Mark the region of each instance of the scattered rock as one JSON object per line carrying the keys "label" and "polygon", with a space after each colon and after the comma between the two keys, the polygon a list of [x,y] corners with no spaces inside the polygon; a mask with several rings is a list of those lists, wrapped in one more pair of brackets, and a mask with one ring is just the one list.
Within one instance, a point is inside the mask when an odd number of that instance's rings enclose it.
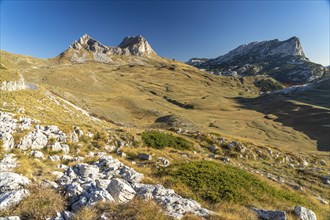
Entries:
{"label": "scattered rock", "polygon": [[299,217],[300,220],[317,220],[317,218],[315,214],[312,210],[308,209],[305,208],[300,206],[296,206],[294,209],[295,214]]}
{"label": "scattered rock", "polygon": [[110,152],[114,152],[116,150],[116,146],[112,145],[107,145],[103,148],[107,151]]}
{"label": "scattered rock", "polygon": [[[18,148],[22,150],[26,150],[30,148],[31,146],[31,149],[43,149],[47,144],[50,139],[54,139],[59,142],[66,142],[66,134],[59,129],[58,127],[53,125],[47,126],[36,125],[34,129],[34,130],[24,137],[18,145]],[[54,146],[57,147],[59,146]]]}
{"label": "scattered rock", "polygon": [[0,171],[3,172],[10,171],[14,169],[17,165],[17,159],[15,158],[15,154],[6,154],[2,160],[0,162]]}
{"label": "scattered rock", "polygon": [[65,170],[69,167],[63,164],[60,164],[56,167],[63,170]]}
{"label": "scattered rock", "polygon": [[254,210],[260,218],[266,220],[286,220],[286,212],[282,211],[265,210],[254,208],[252,208],[253,212]]}
{"label": "scattered rock", "polygon": [[18,216],[10,216],[6,217],[0,217],[0,220],[20,220],[20,217]]}
{"label": "scattered rock", "polygon": [[72,161],[75,159],[71,156],[67,155],[63,155],[62,157],[61,155],[61,160],[68,161]]}
{"label": "scattered rock", "polygon": [[158,163],[160,166],[167,167],[170,165],[170,161],[165,158],[161,157],[158,157],[158,161],[161,163]]}
{"label": "scattered rock", "polygon": [[117,154],[122,157],[126,157],[127,156],[126,153],[122,152],[123,151],[118,151]]}
{"label": "scattered rock", "polygon": [[29,190],[22,188],[27,185],[30,184],[30,180],[27,178],[21,175],[15,173],[9,172],[1,172],[0,179],[0,210],[5,209],[10,206],[18,203],[24,198],[29,195]]}
{"label": "scattered rock", "polygon": [[44,180],[41,182],[41,186],[46,188],[47,187],[54,188],[52,189],[57,189],[59,186],[56,182],[47,180]]}
{"label": "scattered rock", "polygon": [[208,157],[214,159],[216,158],[216,155],[212,153],[211,154],[210,153]]}
{"label": "scattered rock", "polygon": [[210,215],[211,213],[209,210],[202,208],[200,204],[193,200],[183,198],[179,195],[174,192],[174,190],[165,188],[161,185],[139,184],[135,184],[134,189],[136,190],[137,196],[143,199],[153,199],[157,202],[164,208],[166,213],[171,216],[180,219],[187,213],[192,213],[192,214],[204,217]]}
{"label": "scattered rock", "polygon": [[0,84],[0,92],[1,90],[4,91],[14,91],[27,89],[27,87],[25,83],[24,79],[22,75],[20,75],[20,77],[18,81],[2,81]]}
{"label": "scattered rock", "polygon": [[320,176],[321,179],[324,184],[329,185],[330,185],[330,176]]}
{"label": "scattered rock", "polygon": [[139,155],[138,153],[138,158],[142,160],[152,160],[152,155],[144,153],[140,153]]}
{"label": "scattered rock", "polygon": [[72,167],[68,167],[61,178],[57,181],[66,193],[69,199],[69,204],[72,210],[75,211],[84,206],[94,205],[97,201],[120,202],[127,202],[137,195],[142,198],[154,199],[157,202],[164,208],[167,214],[177,218],[182,218],[184,214],[189,213],[201,216],[208,216],[211,212],[206,209],[201,208],[200,204],[193,200],[183,198],[170,189],[166,189],[160,185],[155,185],[141,184],[140,182],[144,176],[133,169],[123,164],[110,156],[102,156],[98,161],[92,164],[79,164]]}
{"label": "scattered rock", "polygon": [[60,156],[56,155],[52,155],[54,156],[48,156],[49,159],[54,162],[59,161],[61,160]]}
{"label": "scattered rock", "polygon": [[317,201],[318,200],[323,204],[324,204],[328,205],[329,203],[324,199],[320,197],[317,197]]}
{"label": "scattered rock", "polygon": [[30,155],[33,157],[42,159],[43,157],[44,159],[44,154],[40,151],[39,151],[34,150],[30,152]]}
{"label": "scattered rock", "polygon": [[230,158],[221,156],[222,157],[218,157],[217,159],[224,162],[225,163],[230,163]]}
{"label": "scattered rock", "polygon": [[70,152],[70,147],[68,145],[59,143],[60,142],[56,142],[50,146],[51,150],[55,152],[57,152],[61,151],[67,154]]}
{"label": "scattered rock", "polygon": [[18,148],[22,150],[26,150],[30,148],[31,146],[31,149],[42,149],[47,146],[48,141],[47,136],[44,134],[39,130],[34,130],[36,131],[33,131],[24,137],[21,141],[18,146]]}
{"label": "scattered rock", "polygon": [[134,197],[136,193],[134,190],[128,183],[121,179],[115,178],[116,179],[112,179],[107,189],[108,193],[109,191],[110,193],[115,200],[121,202],[121,203],[125,203],[129,201]]}
{"label": "scattered rock", "polygon": [[87,164],[83,163],[85,164],[80,164],[75,167],[75,169],[78,173],[79,176],[84,177],[94,178],[97,177],[97,176],[99,172],[99,167],[95,165],[91,165]]}
{"label": "scattered rock", "polygon": [[58,171],[53,171],[52,174],[58,178],[61,178],[63,175],[63,173]]}
{"label": "scattered rock", "polygon": [[327,166],[327,164],[325,160],[321,160],[319,161],[320,165],[325,166]]}
{"label": "scattered rock", "polygon": [[2,133],[1,135],[0,133],[0,137],[1,139],[3,144],[2,144],[5,151],[9,151],[9,150],[13,149],[15,144],[13,136],[9,133]]}

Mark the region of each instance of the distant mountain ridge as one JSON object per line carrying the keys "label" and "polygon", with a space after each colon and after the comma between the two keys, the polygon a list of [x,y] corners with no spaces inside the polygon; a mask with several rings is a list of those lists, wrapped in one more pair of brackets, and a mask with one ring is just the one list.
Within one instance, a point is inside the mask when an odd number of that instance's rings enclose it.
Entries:
{"label": "distant mountain ridge", "polygon": [[192,58],[187,63],[201,69],[206,69],[206,70],[219,75],[237,76],[262,75],[269,75],[282,82],[289,83],[303,83],[310,82],[325,75],[327,71],[322,65],[311,62],[309,60],[305,55],[302,46],[298,37],[292,37],[284,41],[279,41],[278,39],[251,43],[242,45],[224,55],[218,57],[213,59],[199,58]]}
{"label": "distant mountain ridge", "polygon": [[126,37],[117,47],[107,46],[92,38],[89,35],[85,34],[77,40],[72,43],[67,50],[60,54],[61,57],[67,56],[71,62],[77,62],[79,63],[89,61],[95,61],[105,63],[111,63],[112,61],[111,56],[134,56],[147,57],[150,55],[157,55],[156,53],[146,39],[140,35],[132,37]]}

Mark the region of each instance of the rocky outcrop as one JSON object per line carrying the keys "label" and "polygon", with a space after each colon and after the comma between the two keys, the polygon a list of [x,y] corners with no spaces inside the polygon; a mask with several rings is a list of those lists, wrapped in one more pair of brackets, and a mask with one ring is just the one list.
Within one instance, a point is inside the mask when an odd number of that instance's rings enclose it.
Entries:
{"label": "rocky outcrop", "polygon": [[143,199],[152,199],[159,203],[165,210],[167,214],[176,218],[182,218],[185,213],[191,213],[200,216],[206,216],[212,213],[208,210],[202,208],[200,204],[193,200],[183,198],[170,189],[167,189],[160,185],[141,184],[141,181],[144,175],[137,172],[133,169],[121,163],[120,161],[109,156],[104,156],[92,165],[83,163],[76,165],[65,170],[64,174],[58,181],[59,185],[63,188],[69,198],[69,202],[72,210],[76,211],[83,206],[89,206],[94,204],[99,201],[118,202],[124,203],[130,201],[136,196]]}
{"label": "rocky outcrop", "polygon": [[5,172],[12,171],[17,165],[17,159],[14,154],[5,154],[3,158],[0,162],[0,170],[1,172]]}
{"label": "rocky outcrop", "polygon": [[0,83],[0,92],[1,90],[4,91],[14,91],[27,89],[27,87],[25,83],[24,78],[23,79],[22,75],[18,81],[4,81]]}
{"label": "rocky outcrop", "polygon": [[70,56],[70,62],[76,62],[80,63],[88,61],[95,61],[105,63],[111,63],[114,61],[110,58],[114,55],[118,55],[135,56],[145,57],[152,54],[156,54],[155,52],[145,38],[139,35],[134,37],[127,37],[116,47],[106,46],[102,44],[98,41],[91,38],[89,35],[85,34],[80,38],[76,41],[71,44],[68,50],[62,53],[62,56],[68,52],[72,53]]}
{"label": "rocky outcrop", "polygon": [[312,210],[299,206],[296,206],[294,209],[295,214],[299,217],[300,220],[317,220],[317,218],[315,214]]}
{"label": "rocky outcrop", "polygon": [[187,213],[191,213],[198,216],[207,216],[212,213],[209,210],[202,208],[200,204],[196,201],[184,198],[177,194],[171,189],[167,189],[160,185],[140,184],[138,183],[134,185],[134,189],[136,190],[137,196],[143,199],[152,199],[159,203],[164,208],[166,213],[171,216],[180,219]]}
{"label": "rocky outcrop", "polygon": [[131,37],[127,37],[120,43],[118,47],[125,51],[124,53],[127,53],[128,55],[141,56],[145,56],[151,54],[156,54],[155,52],[145,38],[140,35],[139,36]]}
{"label": "rocky outcrop", "polygon": [[14,139],[12,135],[13,133],[17,128],[17,120],[16,120],[13,118],[14,114],[4,112],[0,112],[0,140],[2,140],[2,142],[4,150],[8,150],[13,148],[14,146]]}
{"label": "rocky outcrop", "polygon": [[305,56],[300,41],[298,37],[293,37],[284,41],[279,41],[278,39],[259,42],[254,42],[242,45],[224,55],[218,57],[213,59],[195,58],[190,59],[187,63],[198,68],[204,69],[214,74],[228,76],[243,76],[260,75],[265,74],[270,76],[281,82],[290,83],[304,83],[312,81],[319,78],[325,77],[329,71],[321,65],[309,61]]}
{"label": "rocky outcrop", "polygon": [[29,184],[30,184],[30,180],[27,178],[21,175],[15,173],[9,172],[1,172],[0,175],[0,210],[5,209],[10,206],[18,203],[24,198],[29,195],[29,190],[23,188]]}
{"label": "rocky outcrop", "polygon": [[20,220],[20,217],[18,216],[10,216],[6,217],[0,217],[0,220]]}
{"label": "rocky outcrop", "polygon": [[6,112],[1,112],[0,110],[0,140],[2,140],[3,147],[5,151],[7,151],[15,147],[15,143],[13,135],[16,132],[30,129],[32,124],[38,122],[38,121],[30,119],[30,118],[20,116],[17,120],[15,117],[15,114],[10,113]]}
{"label": "rocky outcrop", "polygon": [[[66,134],[59,129],[58,127],[53,125],[49,126],[45,126],[37,125],[34,130],[24,137],[18,145],[17,147],[22,150],[26,150],[30,148],[34,150],[36,150],[45,148],[48,143],[49,139],[53,139],[59,142],[66,142]],[[63,150],[64,148],[59,144],[61,143],[56,143],[51,146],[51,148],[56,151],[62,150],[66,152],[67,151],[68,151],[67,147],[65,145],[65,150]]]}

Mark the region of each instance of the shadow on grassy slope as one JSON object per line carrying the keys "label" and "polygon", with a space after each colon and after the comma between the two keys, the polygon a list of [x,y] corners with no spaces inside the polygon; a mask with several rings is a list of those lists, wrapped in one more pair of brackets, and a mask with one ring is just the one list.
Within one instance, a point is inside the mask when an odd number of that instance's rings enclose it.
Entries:
{"label": "shadow on grassy slope", "polygon": [[[327,102],[329,102],[329,92],[327,98],[322,96],[326,96],[326,94],[320,95],[319,98],[312,99],[313,95],[309,97],[309,101],[304,100],[303,97],[298,94],[290,96],[274,95],[268,95],[250,99],[251,98],[234,98],[241,106],[243,108],[255,110],[265,114],[265,117],[281,123],[285,126],[291,127],[305,134],[310,138],[317,141],[317,149],[320,151],[330,151],[330,111],[325,107]],[[270,114],[275,116],[274,118],[270,117],[270,118],[266,116]],[[318,105],[324,108],[318,108]],[[306,93],[304,97],[307,97]],[[296,101],[300,102],[302,103],[297,103]]]}

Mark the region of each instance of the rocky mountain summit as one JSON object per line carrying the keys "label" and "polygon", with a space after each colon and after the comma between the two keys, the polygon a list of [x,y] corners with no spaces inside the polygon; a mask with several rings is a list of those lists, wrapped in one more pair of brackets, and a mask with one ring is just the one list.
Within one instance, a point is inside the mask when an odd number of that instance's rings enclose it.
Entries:
{"label": "rocky mountain summit", "polygon": [[145,38],[141,36],[128,37],[124,38],[122,42],[116,47],[106,46],[99,42],[100,41],[95,40],[85,33],[84,35],[70,45],[70,47],[59,56],[63,56],[65,54],[70,53],[71,56],[70,61],[75,62],[83,62],[92,60],[105,63],[110,63],[112,56],[120,55],[131,56],[137,56],[146,57],[153,54],[155,55],[155,52]]}
{"label": "rocky mountain summit", "polygon": [[293,37],[284,41],[279,41],[278,39],[251,43],[242,45],[224,55],[218,57],[213,59],[199,58],[192,58],[187,63],[194,66],[211,72],[218,75],[233,76],[269,75],[282,82],[287,83],[303,83],[312,81],[325,75],[327,71],[323,66],[309,61],[309,60],[305,55],[302,46],[298,37]]}

